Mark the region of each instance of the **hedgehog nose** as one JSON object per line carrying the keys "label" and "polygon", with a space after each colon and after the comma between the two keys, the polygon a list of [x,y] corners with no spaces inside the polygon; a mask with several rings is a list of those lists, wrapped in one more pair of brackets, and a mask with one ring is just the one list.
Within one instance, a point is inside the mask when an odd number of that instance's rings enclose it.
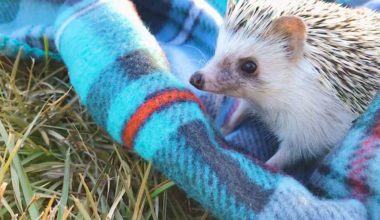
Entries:
{"label": "hedgehog nose", "polygon": [[203,85],[204,87],[204,81],[203,76],[200,72],[196,72],[191,76],[190,81],[190,83],[195,87],[198,89],[202,89]]}

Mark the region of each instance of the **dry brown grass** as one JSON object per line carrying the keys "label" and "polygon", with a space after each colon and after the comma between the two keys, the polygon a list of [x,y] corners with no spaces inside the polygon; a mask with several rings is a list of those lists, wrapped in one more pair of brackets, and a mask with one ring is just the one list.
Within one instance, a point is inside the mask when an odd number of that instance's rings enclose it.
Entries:
{"label": "dry brown grass", "polygon": [[0,60],[0,219],[7,219],[181,219],[205,219],[210,218],[207,213],[185,197],[183,193],[175,187],[174,183],[166,179],[154,170],[150,163],[143,162],[134,152],[129,152],[113,142],[91,119],[85,109],[79,104],[78,99],[69,82],[67,71],[64,65],[47,60],[39,62],[31,60],[11,60],[2,56]]}

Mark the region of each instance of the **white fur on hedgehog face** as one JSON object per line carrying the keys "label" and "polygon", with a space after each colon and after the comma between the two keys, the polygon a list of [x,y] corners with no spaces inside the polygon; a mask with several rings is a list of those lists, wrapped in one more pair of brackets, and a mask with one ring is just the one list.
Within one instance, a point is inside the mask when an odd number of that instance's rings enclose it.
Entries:
{"label": "white fur on hedgehog face", "polygon": [[[268,39],[264,40],[251,36],[248,38],[238,32],[234,33],[230,33],[221,28],[214,57],[209,62],[200,72],[203,74],[204,80],[203,90],[238,97],[249,97],[258,102],[273,98],[286,91],[293,78],[296,66],[289,61],[285,47],[287,43],[277,39]],[[251,60],[257,64],[257,71],[253,74],[246,74],[239,69],[243,61]]]}

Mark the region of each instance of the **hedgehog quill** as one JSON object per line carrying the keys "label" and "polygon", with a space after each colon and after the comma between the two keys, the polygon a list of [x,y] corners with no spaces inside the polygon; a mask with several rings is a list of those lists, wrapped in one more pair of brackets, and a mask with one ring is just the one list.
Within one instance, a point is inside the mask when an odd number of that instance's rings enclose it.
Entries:
{"label": "hedgehog quill", "polygon": [[237,2],[230,0],[224,21],[219,34],[215,54],[206,66],[191,76],[190,83],[201,90],[237,97],[243,100],[234,116],[222,129],[226,134],[232,130],[250,114],[257,114],[277,136],[280,141],[279,149],[266,163],[283,169],[304,160],[321,158],[341,141],[355,119],[365,110],[380,87],[380,21],[380,15],[368,9],[348,9],[334,3],[328,3],[317,0],[241,0]]}

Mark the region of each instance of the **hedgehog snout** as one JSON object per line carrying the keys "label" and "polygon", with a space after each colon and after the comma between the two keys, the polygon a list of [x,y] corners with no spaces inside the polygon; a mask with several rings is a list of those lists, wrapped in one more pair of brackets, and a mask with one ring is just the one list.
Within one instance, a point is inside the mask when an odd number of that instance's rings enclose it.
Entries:
{"label": "hedgehog snout", "polygon": [[189,81],[190,83],[191,84],[198,89],[200,89],[200,90],[204,87],[205,81],[202,73],[198,71],[196,72],[191,76]]}

